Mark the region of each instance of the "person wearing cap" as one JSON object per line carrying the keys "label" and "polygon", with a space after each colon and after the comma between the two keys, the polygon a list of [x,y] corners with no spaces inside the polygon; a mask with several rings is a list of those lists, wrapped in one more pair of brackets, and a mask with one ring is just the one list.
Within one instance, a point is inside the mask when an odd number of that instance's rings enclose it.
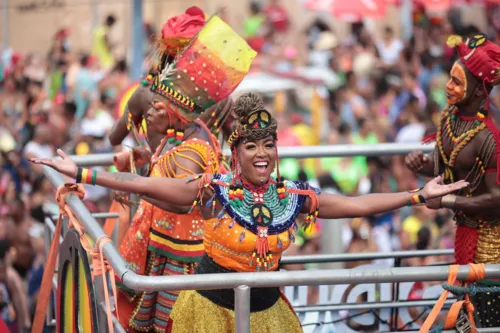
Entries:
{"label": "person wearing cap", "polygon": [[[492,88],[500,83],[500,46],[488,41],[484,34],[477,34],[472,37],[465,39],[455,35],[449,37],[447,44],[457,51],[459,58],[454,64],[450,72],[450,78],[446,86],[447,106],[442,112],[438,132],[423,139],[424,144],[436,140],[436,148],[433,153],[426,155],[421,151],[415,151],[409,154],[405,160],[407,167],[414,172],[427,176],[443,173],[445,184],[464,178],[471,186],[438,199],[427,201],[427,207],[434,209],[445,208],[454,210],[457,227],[455,245],[455,259],[457,264],[465,265],[471,263],[500,264],[500,213],[497,206],[500,201],[500,138],[499,123],[490,109],[489,94]],[[479,293],[472,297],[478,319],[477,325],[484,327],[500,326],[500,301],[500,293]],[[476,285],[500,286],[497,282],[482,280]]]}

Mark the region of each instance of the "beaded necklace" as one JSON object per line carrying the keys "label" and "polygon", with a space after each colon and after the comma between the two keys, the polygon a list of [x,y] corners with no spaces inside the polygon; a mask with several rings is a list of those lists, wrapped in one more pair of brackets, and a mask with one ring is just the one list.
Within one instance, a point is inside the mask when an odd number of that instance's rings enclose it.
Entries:
{"label": "beaded necklace", "polygon": [[215,203],[217,199],[223,207],[217,218],[221,219],[225,212],[233,219],[227,227],[232,228],[236,222],[245,229],[239,236],[239,241],[243,242],[247,230],[257,235],[256,247],[251,257],[250,265],[255,265],[257,270],[267,270],[272,267],[272,254],[269,247],[268,235],[277,235],[277,247],[282,250],[283,242],[278,235],[284,232],[288,232],[288,237],[292,243],[295,239],[294,233],[298,228],[296,220],[307,197],[311,199],[310,211],[304,225],[305,229],[315,221],[318,214],[318,204],[317,193],[307,187],[304,183],[279,180],[270,180],[262,186],[256,186],[233,174],[233,173],[222,175],[216,175],[211,179],[206,179],[206,175],[195,176],[191,181],[203,178],[199,185],[200,191],[197,198],[193,203],[193,207],[201,201],[203,189],[209,187],[214,191],[214,196],[207,206],[212,205],[212,212],[215,213]]}
{"label": "beaded necklace", "polygon": [[253,185],[240,177],[236,177],[232,173],[225,175],[216,175],[211,182],[216,196],[223,207],[220,214],[226,211],[233,220],[229,225],[231,229],[235,222],[246,228],[239,236],[240,243],[245,239],[246,229],[257,235],[257,242],[250,261],[250,265],[254,265],[258,271],[271,269],[273,264],[268,239],[268,235],[277,235],[277,248],[282,249],[284,244],[279,235],[284,232],[288,232],[288,237],[292,243],[295,239],[294,233],[298,228],[296,221],[298,215],[307,197],[311,197],[311,209],[306,219],[304,227],[308,227],[310,223],[314,223],[318,214],[318,200],[314,191],[307,189],[306,185],[300,182],[286,182],[282,179],[269,180],[267,184],[260,186]]}
{"label": "beaded necklace", "polygon": [[[484,110],[480,110],[472,121],[460,118],[457,107],[453,107],[447,111],[444,111],[440,121],[439,129],[437,133],[437,145],[444,163],[450,168],[454,167],[456,159],[460,151],[480,132],[485,128],[484,120],[486,116],[486,112]],[[452,150],[448,159],[446,155],[443,145],[443,139],[446,139],[450,143]]]}

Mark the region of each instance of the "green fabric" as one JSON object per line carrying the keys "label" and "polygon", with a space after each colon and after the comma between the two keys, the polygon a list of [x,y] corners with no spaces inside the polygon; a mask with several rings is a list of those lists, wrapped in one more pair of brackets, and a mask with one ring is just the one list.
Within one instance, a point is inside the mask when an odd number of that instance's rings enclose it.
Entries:
{"label": "green fabric", "polygon": [[263,24],[265,19],[263,15],[255,15],[257,16],[252,16],[250,17],[244,22],[243,27],[244,36],[247,37],[252,37],[256,35]]}
{"label": "green fabric", "polygon": [[[279,165],[280,170],[280,174],[286,179],[291,180],[298,180],[299,173],[301,170],[299,160],[286,158],[287,159],[282,159]],[[315,170],[309,167],[304,166],[304,170],[309,180],[316,178]],[[276,171],[273,175],[276,176]]]}
{"label": "green fabric", "polygon": [[335,181],[339,186],[342,191],[347,194],[352,193],[356,191],[359,180],[362,174],[362,167],[364,166],[352,159],[349,166],[342,168],[341,163],[344,158],[324,158],[321,163],[324,170],[328,170]]}
{"label": "green fabric", "polygon": [[[373,132],[370,132],[366,138],[362,138],[359,134],[355,134],[353,137],[353,142],[356,144],[378,144],[379,142],[376,136]],[[357,157],[353,157],[353,161],[356,166],[361,171],[362,175],[367,175],[369,171],[368,168],[367,164],[367,160],[365,156],[355,156]]]}
{"label": "green fabric", "polygon": [[53,100],[56,96],[57,94],[60,90],[62,86],[63,81],[63,77],[62,72],[58,71],[52,73],[50,81],[49,95],[49,99]]}

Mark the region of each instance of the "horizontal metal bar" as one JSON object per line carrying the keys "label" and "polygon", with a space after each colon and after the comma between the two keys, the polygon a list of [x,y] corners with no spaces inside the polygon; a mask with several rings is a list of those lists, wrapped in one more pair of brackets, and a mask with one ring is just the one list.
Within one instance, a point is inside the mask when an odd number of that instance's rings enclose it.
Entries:
{"label": "horizontal metal bar", "polygon": [[[477,333],[500,333],[500,327],[495,327],[491,328],[478,328],[476,329]],[[405,331],[401,331],[383,332],[384,333],[403,333],[420,332],[417,330],[407,330]],[[459,331],[455,330],[442,330],[441,333],[456,333]]]}
{"label": "horizontal metal bar", "polygon": [[[290,147],[281,147],[279,151],[280,158],[294,158],[298,159],[309,158],[338,157],[367,156],[381,156],[404,155],[414,150],[421,150],[425,152],[430,152],[435,148],[431,145],[412,144],[392,143],[382,143],[384,144],[346,145],[308,146]],[[113,163],[114,154],[90,154],[88,155],[74,155],[70,157],[81,167],[100,166],[107,166]],[[231,154],[228,149],[223,152],[227,155]]]}
{"label": "horizontal metal bar", "polygon": [[389,259],[396,258],[403,259],[408,258],[427,257],[432,256],[453,255],[455,250],[449,249],[445,250],[433,250],[411,251],[401,251],[377,253],[359,253],[337,254],[306,255],[298,256],[286,256],[281,259],[281,264],[292,264],[315,263],[349,262],[350,261],[368,260]]}
{"label": "horizontal metal bar", "polygon": [[[374,309],[397,308],[423,307],[427,306],[431,307],[434,306],[437,300],[420,300],[418,301],[411,301],[389,302],[377,302],[355,303],[332,304],[328,305],[303,306],[299,307],[294,307],[295,312],[299,313],[310,312],[340,311],[345,310],[370,310]],[[450,299],[445,301],[445,306],[451,306],[456,300],[454,299]]]}
{"label": "horizontal metal bar", "polygon": [[[129,270],[122,278],[122,282],[131,289],[148,291],[193,289],[198,290],[235,288],[241,285],[246,285],[252,288],[260,288],[282,286],[316,285],[354,284],[426,281],[447,281],[449,271],[448,267],[420,267],[416,269],[412,266],[402,268],[373,268],[353,269],[317,270],[313,272],[304,270],[291,272],[285,271],[280,271],[261,273],[233,273],[181,276],[163,276],[159,277],[147,276],[140,276]],[[486,278],[500,278],[500,264],[487,265],[486,272]],[[468,266],[460,266],[458,280],[466,279],[469,270]]]}
{"label": "horizontal metal bar", "polygon": [[[260,287],[272,287],[290,285],[318,285],[341,284],[379,283],[396,282],[431,281],[445,281],[448,276],[448,267],[390,268],[377,268],[330,270],[316,270],[313,274],[309,271],[296,271],[290,272],[284,271],[260,273],[233,273],[179,276],[163,276],[159,277],[147,276],[141,276],[128,269],[126,263],[111,243],[106,243],[103,248],[104,255],[124,285],[134,290],[147,291],[195,289],[201,290],[206,289],[230,289],[245,285],[251,288]],[[106,234],[84,205],[75,195],[66,196],[66,201],[89,234],[94,240]],[[60,174],[54,170],[44,166],[44,171],[47,177],[56,188],[65,182]],[[491,279],[500,278],[500,265],[486,265],[486,273],[485,278]],[[466,279],[469,270],[467,266],[460,266],[457,279]]]}
{"label": "horizontal metal bar", "polygon": [[119,213],[92,213],[91,215],[96,219],[101,219],[114,218],[118,218],[120,216]]}

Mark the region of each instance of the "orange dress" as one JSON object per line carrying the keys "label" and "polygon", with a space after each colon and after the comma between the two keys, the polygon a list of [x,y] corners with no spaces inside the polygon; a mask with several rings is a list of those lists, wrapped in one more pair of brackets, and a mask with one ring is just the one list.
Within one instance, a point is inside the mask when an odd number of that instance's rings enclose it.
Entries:
{"label": "orange dress", "polygon": [[[254,198],[260,196],[246,190],[243,196],[244,205],[234,205],[229,198],[231,189],[228,185],[231,184],[233,174],[215,175],[212,185],[217,199],[224,208],[217,217],[205,221],[204,247],[206,254],[197,268],[195,274],[202,274],[222,272],[254,272],[258,270],[278,270],[281,255],[295,239],[294,235],[298,228],[296,220],[308,195],[315,196],[313,191],[307,189],[306,185],[300,182],[287,182],[288,198],[287,202],[280,202],[276,185],[271,184],[261,198],[272,214],[263,214],[271,217],[265,227],[265,233],[252,219]],[[219,290],[203,291],[187,290],[181,292],[170,316],[167,332],[172,333],[211,332],[228,333],[234,331],[234,290]],[[302,331],[300,323],[288,301],[278,288],[253,288],[251,292],[250,317],[251,332],[293,333]],[[260,260],[256,252],[256,245],[265,237],[267,244],[265,261]]]}
{"label": "orange dress", "polygon": [[[154,276],[192,274],[196,263],[200,261],[204,253],[203,242],[203,229],[204,221],[201,216],[198,208],[187,214],[176,214],[164,211],[143,200],[142,200],[123,242],[120,247],[120,253],[137,274]],[[164,331],[172,307],[178,295],[178,291],[160,292],[135,292],[118,283],[127,299],[132,305],[123,303],[128,302],[121,297],[119,306],[120,317],[128,320],[128,327],[140,332],[157,331]],[[200,157],[201,163],[196,161],[205,172],[214,174],[218,169],[218,158],[208,143],[195,139],[187,141],[164,154],[152,167],[150,177],[184,178],[195,173],[180,166],[177,160],[184,157],[193,160],[189,155],[193,153]],[[125,309],[133,312],[129,315]]]}

